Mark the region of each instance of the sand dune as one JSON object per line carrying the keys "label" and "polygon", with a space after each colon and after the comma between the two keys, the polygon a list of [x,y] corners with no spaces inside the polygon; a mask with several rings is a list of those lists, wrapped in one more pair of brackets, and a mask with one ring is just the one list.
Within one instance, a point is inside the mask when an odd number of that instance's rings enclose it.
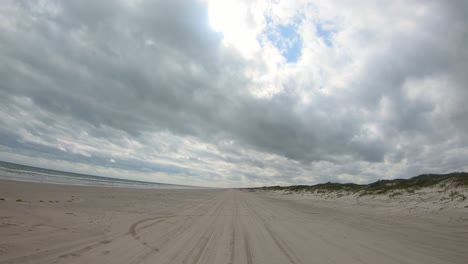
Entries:
{"label": "sand dune", "polygon": [[443,214],[402,210],[380,210],[374,206],[358,206],[348,203],[312,200],[297,196],[234,190],[147,190],[67,186],[0,181],[0,216],[0,263],[266,263],[465,263],[468,258],[468,213],[464,211],[447,211]]}

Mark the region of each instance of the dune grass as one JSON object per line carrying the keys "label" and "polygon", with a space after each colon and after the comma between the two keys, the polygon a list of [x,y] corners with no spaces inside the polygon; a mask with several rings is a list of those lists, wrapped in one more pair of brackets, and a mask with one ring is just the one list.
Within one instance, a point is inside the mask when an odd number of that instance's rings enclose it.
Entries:
{"label": "dune grass", "polygon": [[312,185],[277,186],[270,186],[255,188],[247,188],[251,190],[261,190],[270,191],[279,190],[293,192],[316,192],[320,193],[335,192],[360,192],[360,195],[377,194],[384,194],[390,192],[395,196],[401,194],[400,189],[411,193],[417,190],[425,187],[429,187],[437,185],[441,187],[455,187],[464,186],[468,187],[468,173],[464,172],[453,172],[455,173],[443,174],[425,174],[406,179],[380,180],[369,184],[337,183],[329,182],[320,184]]}

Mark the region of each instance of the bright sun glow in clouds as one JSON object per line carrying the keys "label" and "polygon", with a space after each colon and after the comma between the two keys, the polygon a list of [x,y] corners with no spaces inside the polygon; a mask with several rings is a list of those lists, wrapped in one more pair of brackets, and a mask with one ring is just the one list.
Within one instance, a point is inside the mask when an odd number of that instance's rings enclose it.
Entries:
{"label": "bright sun glow in clouds", "polygon": [[254,28],[249,27],[247,20],[249,13],[248,7],[244,3],[234,0],[211,0],[209,3],[209,19],[211,27],[216,31],[221,33],[223,36],[223,43],[227,46],[233,47],[246,57],[251,57],[255,51],[259,50],[259,45],[256,39],[256,32]]}

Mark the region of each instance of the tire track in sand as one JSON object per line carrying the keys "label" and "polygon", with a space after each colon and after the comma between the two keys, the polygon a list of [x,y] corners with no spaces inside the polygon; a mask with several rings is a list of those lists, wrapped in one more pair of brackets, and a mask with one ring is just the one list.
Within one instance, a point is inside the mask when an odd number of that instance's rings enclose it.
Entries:
{"label": "tire track in sand", "polygon": [[253,264],[253,255],[251,249],[250,241],[247,234],[244,234],[244,244],[246,253],[247,263],[248,264]]}
{"label": "tire track in sand", "polygon": [[[290,263],[295,264],[301,263],[301,262],[295,255],[292,251],[283,240],[279,238],[273,231],[270,224],[268,222],[258,211],[251,208],[252,204],[250,202],[249,204],[245,203],[245,207],[250,211],[250,215],[254,216],[262,225],[264,227],[268,234],[272,239],[275,244],[288,260]],[[261,209],[261,206],[257,207]]]}
{"label": "tire track in sand", "polygon": [[[165,218],[148,225],[145,225],[142,229],[150,227],[162,222],[170,218],[175,218],[179,216],[184,218],[174,225],[176,228],[170,230],[163,235],[159,237],[160,240],[156,243],[150,243],[146,241],[143,241],[138,233],[141,229],[136,228],[145,222],[161,218],[162,217],[153,218],[149,218],[140,220],[131,225],[129,232],[133,238],[137,240],[149,249],[146,253],[139,255],[136,259],[131,262],[131,264],[136,264],[140,263],[150,257],[160,252],[161,248],[167,243],[181,234],[191,227],[198,219],[193,216],[201,216],[205,214],[213,207],[211,205],[214,201],[216,204],[216,200],[213,200],[208,203],[208,207],[206,204],[200,204],[191,208],[185,215],[175,215],[165,216]],[[198,214],[193,214],[190,212],[199,212],[200,208],[205,206],[207,208],[204,213]],[[221,203],[218,204],[215,210],[218,209]]]}
{"label": "tire track in sand", "polygon": [[58,257],[60,258],[77,257],[79,257],[81,254],[91,250],[99,247],[103,245],[108,244],[112,242],[112,240],[105,240],[94,243],[93,243],[87,246],[71,252],[61,255]]}

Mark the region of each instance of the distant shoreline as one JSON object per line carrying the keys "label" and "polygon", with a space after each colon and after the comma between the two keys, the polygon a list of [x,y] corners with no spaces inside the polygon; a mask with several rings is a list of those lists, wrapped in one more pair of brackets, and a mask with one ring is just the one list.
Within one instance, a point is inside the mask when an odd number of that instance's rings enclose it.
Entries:
{"label": "distant shoreline", "polygon": [[161,183],[141,181],[92,175],[82,174],[70,172],[47,169],[8,162],[0,161],[0,179],[24,182],[55,184],[63,185],[86,186],[109,187],[137,188],[144,189],[203,189],[207,187],[204,187]]}

